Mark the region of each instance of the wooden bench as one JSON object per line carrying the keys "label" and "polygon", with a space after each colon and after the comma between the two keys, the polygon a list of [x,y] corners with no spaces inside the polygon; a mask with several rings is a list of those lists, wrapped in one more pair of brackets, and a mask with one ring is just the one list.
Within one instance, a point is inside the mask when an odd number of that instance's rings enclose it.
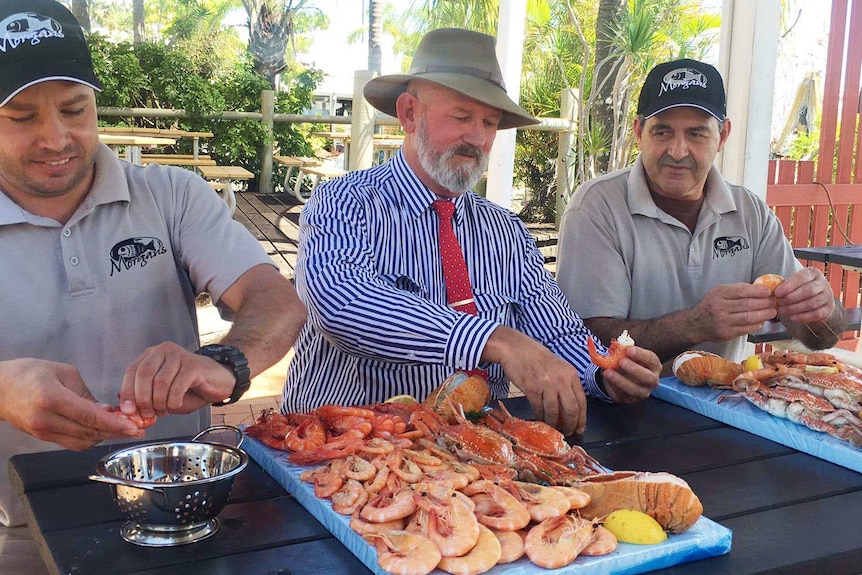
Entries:
{"label": "wooden bench", "polygon": [[141,156],[141,165],[155,164],[194,167],[208,165],[213,166],[217,165],[216,161],[208,157],[206,158],[195,159],[191,157],[186,158],[180,157],[169,157],[171,156],[156,158]]}
{"label": "wooden bench", "polygon": [[[748,341],[755,344],[760,344],[791,339],[793,339],[784,326],[781,321],[769,321],[761,329],[754,333],[748,335]],[[842,334],[858,331],[862,328],[862,307],[856,307],[852,308],[845,308],[846,323]]]}
{"label": "wooden bench", "polygon": [[204,179],[208,180],[213,188],[222,192],[222,198],[227,204],[231,215],[235,214],[236,206],[236,198],[232,183],[236,180],[246,180],[254,178],[254,174],[241,166],[200,165],[195,167]]}
{"label": "wooden bench", "polygon": [[[327,180],[345,175],[347,171],[341,169],[328,167],[322,165],[318,166],[303,166],[299,168],[293,191],[296,198],[303,204],[309,199],[316,189],[319,184]],[[303,181],[306,177],[311,179],[310,191],[306,194],[302,189],[302,185]]]}

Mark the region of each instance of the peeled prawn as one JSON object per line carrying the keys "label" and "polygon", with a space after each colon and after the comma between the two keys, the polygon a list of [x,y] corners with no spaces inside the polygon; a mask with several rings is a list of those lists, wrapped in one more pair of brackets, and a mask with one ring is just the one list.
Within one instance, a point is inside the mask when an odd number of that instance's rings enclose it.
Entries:
{"label": "peeled prawn", "polygon": [[621,360],[626,356],[626,348],[634,345],[634,342],[628,333],[625,329],[619,337],[611,340],[611,344],[608,349],[608,355],[604,356],[599,353],[592,337],[587,337],[587,347],[592,362],[599,367],[603,369],[618,369]]}

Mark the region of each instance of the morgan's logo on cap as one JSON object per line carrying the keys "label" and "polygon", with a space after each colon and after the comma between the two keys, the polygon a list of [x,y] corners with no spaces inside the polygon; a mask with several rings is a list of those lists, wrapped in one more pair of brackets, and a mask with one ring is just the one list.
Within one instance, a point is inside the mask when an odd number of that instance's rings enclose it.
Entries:
{"label": "morgan's logo on cap", "polygon": [[659,96],[666,92],[672,91],[678,88],[687,89],[692,86],[697,86],[706,89],[707,85],[707,81],[706,76],[697,70],[692,68],[678,68],[666,74],[663,78],[660,89]]}
{"label": "morgan's logo on cap", "polygon": [[14,49],[21,44],[29,41],[31,45],[36,45],[43,39],[51,37],[63,38],[62,27],[57,21],[52,18],[31,12],[23,12],[9,16],[0,23],[0,51],[6,52],[7,48]]}

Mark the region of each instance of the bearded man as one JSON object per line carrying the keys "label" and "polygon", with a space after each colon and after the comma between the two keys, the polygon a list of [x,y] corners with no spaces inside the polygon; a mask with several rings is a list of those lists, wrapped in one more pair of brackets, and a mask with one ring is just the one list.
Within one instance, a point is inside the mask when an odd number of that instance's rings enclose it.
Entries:
{"label": "bearded man", "polygon": [[366,84],[364,95],[376,109],[397,117],[406,135],[402,149],[387,163],[321,184],[302,211],[296,285],[310,316],[297,342],[283,394],[283,412],[305,412],[326,403],[358,405],[383,401],[392,396],[409,393],[421,401],[455,370],[478,370],[488,382],[494,399],[508,396],[510,381],[527,396],[535,415],[567,434],[583,432],[586,422],[585,393],[610,401],[631,402],[647,397],[657,384],[660,367],[656,354],[632,345],[617,368],[601,371],[590,360],[585,342],[593,337],[576,313],[570,310],[526,227],[513,213],[471,192],[486,170],[496,131],[539,123],[505,94],[492,36],[459,29],[439,29],[428,33],[420,43],[408,75],[379,76]]}

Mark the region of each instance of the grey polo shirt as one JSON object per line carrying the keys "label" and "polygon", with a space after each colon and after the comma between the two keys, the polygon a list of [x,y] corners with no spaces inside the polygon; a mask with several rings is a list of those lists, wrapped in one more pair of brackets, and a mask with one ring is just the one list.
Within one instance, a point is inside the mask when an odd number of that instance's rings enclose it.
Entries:
{"label": "grey polo shirt", "polygon": [[[230,218],[226,205],[203,179],[186,169],[152,165],[144,168],[121,161],[104,145],[97,154],[95,182],[87,198],[64,226],[53,219],[31,215],[0,192],[0,325],[0,360],[32,357],[75,365],[98,401],[115,405],[126,367],[148,347],[168,340],[194,351],[199,345],[194,296],[204,290],[211,294],[215,302],[248,268],[273,262],[243,226]],[[55,449],[59,446],[33,438],[0,421],[0,522],[8,525],[22,521],[20,506],[12,502],[6,470],[8,459],[12,454]],[[210,409],[202,409],[192,415],[162,417],[147,433],[147,439],[193,434],[210,424]]]}
{"label": "grey polo shirt", "polygon": [[[633,166],[589,181],[579,188],[568,204],[562,220],[558,254],[557,280],[573,309],[584,318],[608,317],[640,320],[659,317],[695,306],[711,288],[721,284],[748,282],[765,273],[776,273],[786,277],[801,269],[779,221],[764,202],[743,187],[729,185],[714,166],[707,176],[705,198],[694,232],[656,206],[650,195],[640,155]],[[747,354],[745,336],[724,342],[707,342],[698,347],[737,361]]]}

